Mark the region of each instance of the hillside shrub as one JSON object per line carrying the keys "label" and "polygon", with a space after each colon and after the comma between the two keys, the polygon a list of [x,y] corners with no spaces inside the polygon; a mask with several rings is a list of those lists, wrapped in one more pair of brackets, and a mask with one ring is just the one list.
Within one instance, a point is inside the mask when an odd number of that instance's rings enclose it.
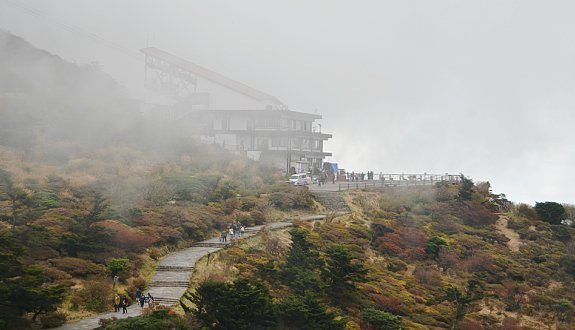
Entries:
{"label": "hillside shrub", "polygon": [[132,280],[132,286],[137,289],[142,290],[144,290],[147,284],[145,279],[141,277],[139,277]]}
{"label": "hillside shrub", "polygon": [[97,222],[97,226],[104,228],[107,232],[111,234],[109,239],[112,244],[125,250],[131,252],[140,252],[154,243],[158,241],[158,238],[122,223],[110,220]]}
{"label": "hillside shrub", "polygon": [[236,198],[229,198],[224,201],[222,207],[222,211],[227,215],[231,214],[235,211],[241,208],[241,202]]}
{"label": "hillside shrub", "polygon": [[425,254],[425,244],[427,240],[424,232],[420,229],[416,227],[412,227],[401,224],[396,228],[394,232],[388,233],[376,240],[376,245],[378,250],[386,254],[397,256],[411,260],[417,260],[422,258]]}
{"label": "hillside shrub", "polygon": [[266,215],[261,210],[255,209],[251,211],[250,212],[249,214],[251,219],[253,222],[249,224],[251,225],[262,225],[266,223],[267,221]]}
{"label": "hillside shrub", "polygon": [[482,253],[478,253],[470,256],[459,262],[459,267],[467,272],[472,273],[483,271],[487,271],[492,268],[493,260],[488,254]]}
{"label": "hillside shrub", "polygon": [[407,270],[407,264],[401,260],[397,259],[393,259],[388,263],[387,268],[388,270],[394,272],[402,272]]}
{"label": "hillside shrub", "polygon": [[377,308],[390,313],[397,315],[408,315],[410,311],[408,307],[406,307],[404,299],[400,297],[391,296],[385,295],[373,295],[372,293],[371,298],[375,301]]}
{"label": "hillside shrub", "polygon": [[32,195],[31,199],[39,208],[44,209],[57,208],[61,206],[60,201],[57,195],[53,193],[49,192],[37,192]]}
{"label": "hillside shrub", "polygon": [[278,307],[279,319],[282,328],[293,329],[332,329],[334,330],[343,329],[343,321],[335,319],[335,313],[328,311],[327,306],[316,296],[308,294],[304,296],[296,295],[292,295],[288,296],[282,300]]}
{"label": "hillside shrub", "polygon": [[569,274],[573,276],[575,276],[575,256],[573,255],[565,255],[560,258],[560,264],[563,269]]}
{"label": "hillside shrub", "polygon": [[502,324],[501,328],[507,330],[520,330],[524,329],[520,326],[520,321],[516,318],[509,317],[505,317],[502,322]]}
{"label": "hillside shrub", "polygon": [[482,204],[468,201],[468,202],[461,203],[457,210],[458,215],[464,222],[467,225],[475,227],[482,227],[494,224],[497,221],[498,217],[486,208]]}
{"label": "hillside shrub", "polygon": [[370,228],[372,232],[372,241],[379,237],[380,237],[388,233],[394,232],[392,231],[394,230],[381,223],[373,222],[370,224]]}
{"label": "hillside shrub", "polygon": [[237,182],[227,179],[222,180],[218,180],[218,184],[214,189],[211,196],[209,201],[222,201],[234,198],[236,197],[239,185]]}
{"label": "hillside shrub", "polygon": [[99,312],[103,312],[110,309],[113,294],[112,281],[106,278],[101,278],[95,280],[87,281],[84,286],[84,288],[76,292],[73,299],[74,303],[82,305],[89,311]]}
{"label": "hillside shrub", "polygon": [[41,315],[39,318],[40,323],[42,326],[42,328],[55,328],[62,325],[66,322],[67,318],[66,314],[64,312],[58,311],[53,311],[55,312],[51,312]]}
{"label": "hillside shrub", "polygon": [[171,312],[167,309],[154,310],[149,314],[140,317],[117,320],[106,320],[101,323],[107,330],[153,330],[162,329],[185,330],[192,329],[192,326],[186,322],[186,320]]}
{"label": "hillside shrub", "polygon": [[257,206],[257,199],[256,197],[248,196],[246,197],[242,197],[241,200],[241,210],[245,212],[247,211],[251,211],[253,209]]}
{"label": "hillside shrub", "polygon": [[456,268],[459,263],[459,261],[458,254],[454,251],[451,250],[447,248],[441,248],[439,249],[437,261],[438,265],[445,270],[446,269],[451,269]]}
{"label": "hillside shrub", "polygon": [[53,267],[44,267],[43,270],[44,275],[48,277],[51,281],[55,281],[68,280],[72,278],[72,276],[68,273],[64,271],[57,269]]}
{"label": "hillside shrub", "polygon": [[103,274],[105,270],[104,266],[96,264],[90,261],[83,259],[71,257],[65,257],[60,259],[51,260],[51,262],[56,268],[65,272],[73,276],[81,277],[85,277],[89,275],[94,275]]}
{"label": "hillside shrub", "polygon": [[519,309],[523,304],[527,302],[527,298],[526,294],[531,289],[527,285],[510,281],[503,281],[500,287],[496,288],[495,292],[504,303],[506,304],[507,310],[514,311]]}
{"label": "hillside shrub", "polygon": [[429,268],[423,267],[417,267],[414,271],[414,275],[418,282],[425,285],[440,286],[442,282],[441,274],[437,270]]}
{"label": "hillside shrub", "polygon": [[285,191],[275,192],[270,195],[270,201],[273,206],[281,210],[286,211],[293,209],[310,209],[313,204],[313,196],[307,189],[303,188],[295,188]]}
{"label": "hillside shrub", "polygon": [[571,235],[567,227],[563,225],[552,225],[551,227],[552,235],[553,239],[564,242],[568,241],[571,239]]}
{"label": "hillside shrub", "polygon": [[432,236],[427,242],[425,246],[425,252],[429,255],[434,256],[432,257],[437,257],[439,252],[440,248],[443,247],[447,246],[447,242],[442,238],[437,236]]}
{"label": "hillside shrub", "polygon": [[531,206],[527,204],[522,203],[517,206],[517,213],[522,216],[530,220],[536,220],[537,218],[537,212]]}
{"label": "hillside shrub", "polygon": [[370,308],[368,308],[361,313],[362,324],[362,328],[372,330],[396,330],[403,329],[401,316],[397,316],[387,312]]}

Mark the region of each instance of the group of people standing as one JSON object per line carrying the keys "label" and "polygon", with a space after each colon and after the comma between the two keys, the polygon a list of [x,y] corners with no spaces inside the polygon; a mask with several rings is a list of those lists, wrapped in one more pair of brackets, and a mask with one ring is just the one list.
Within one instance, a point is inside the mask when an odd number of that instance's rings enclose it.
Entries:
{"label": "group of people standing", "polygon": [[[121,297],[117,293],[114,298],[114,306],[115,312],[119,312],[122,307],[122,313],[125,314],[128,312],[127,307],[129,303],[128,299],[125,295]],[[145,296],[139,289],[136,293],[136,302],[141,306],[139,307],[144,308],[145,303],[147,302],[149,307],[153,303],[154,299],[150,292]]]}
{"label": "group of people standing", "polygon": [[330,181],[333,183],[331,184],[335,184],[336,176],[335,174],[330,172],[322,171],[319,176],[318,181],[318,185],[320,186]]}
{"label": "group of people standing", "polygon": [[368,171],[367,174],[362,172],[363,173],[357,173],[353,172],[349,173],[350,172],[346,173],[347,181],[355,182],[360,181],[365,181],[367,177],[367,180],[373,180],[374,178],[374,172],[372,171]]}
{"label": "group of people standing", "polygon": [[222,231],[221,234],[220,238],[220,242],[227,242],[227,236],[230,235],[230,239],[232,240],[235,238],[239,238],[244,236],[245,232],[245,226],[241,224],[238,222],[233,222],[231,226],[227,229]]}
{"label": "group of people standing", "polygon": [[121,298],[118,294],[116,294],[114,300],[114,306],[115,312],[119,312],[120,310],[120,308],[122,308],[122,312],[123,314],[127,313],[128,300],[126,296],[122,296]]}

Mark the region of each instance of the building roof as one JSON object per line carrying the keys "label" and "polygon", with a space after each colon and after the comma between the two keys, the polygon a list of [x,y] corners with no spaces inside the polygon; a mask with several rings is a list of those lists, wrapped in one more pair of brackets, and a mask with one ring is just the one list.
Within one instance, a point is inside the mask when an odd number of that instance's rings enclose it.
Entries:
{"label": "building roof", "polygon": [[266,116],[272,116],[277,115],[286,117],[306,119],[314,120],[316,119],[320,119],[323,117],[321,115],[308,113],[289,110],[268,110],[264,109],[258,110],[233,110],[195,110],[194,113],[216,114],[243,115]]}
{"label": "building roof", "polygon": [[153,56],[194,74],[252,98],[261,101],[270,101],[278,105],[283,104],[280,100],[273,96],[260,91],[242,83],[226,77],[220,74],[203,67],[154,47],[145,48],[140,50],[148,56]]}

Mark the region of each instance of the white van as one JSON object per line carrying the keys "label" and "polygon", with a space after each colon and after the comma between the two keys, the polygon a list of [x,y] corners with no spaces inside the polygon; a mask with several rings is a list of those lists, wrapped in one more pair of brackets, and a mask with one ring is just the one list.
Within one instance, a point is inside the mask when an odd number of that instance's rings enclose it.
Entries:
{"label": "white van", "polygon": [[307,173],[298,173],[300,174],[295,174],[290,176],[289,182],[294,185],[308,185],[312,183],[312,181],[311,177],[308,176]]}

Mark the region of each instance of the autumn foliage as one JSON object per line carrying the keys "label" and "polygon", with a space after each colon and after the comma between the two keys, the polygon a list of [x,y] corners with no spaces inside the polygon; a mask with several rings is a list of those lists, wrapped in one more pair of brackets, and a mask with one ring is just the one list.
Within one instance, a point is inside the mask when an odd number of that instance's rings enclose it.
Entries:
{"label": "autumn foliage", "polygon": [[377,239],[376,244],[377,248],[384,253],[402,257],[411,260],[417,260],[423,258],[425,254],[425,246],[427,238],[423,231],[415,227],[412,227],[400,224],[392,230],[394,232],[387,233]]}
{"label": "autumn foliage", "polygon": [[156,234],[150,234],[115,221],[103,221],[96,224],[98,226],[102,227],[108,232],[112,234],[110,239],[113,244],[127,251],[136,252],[141,251],[158,241]]}

